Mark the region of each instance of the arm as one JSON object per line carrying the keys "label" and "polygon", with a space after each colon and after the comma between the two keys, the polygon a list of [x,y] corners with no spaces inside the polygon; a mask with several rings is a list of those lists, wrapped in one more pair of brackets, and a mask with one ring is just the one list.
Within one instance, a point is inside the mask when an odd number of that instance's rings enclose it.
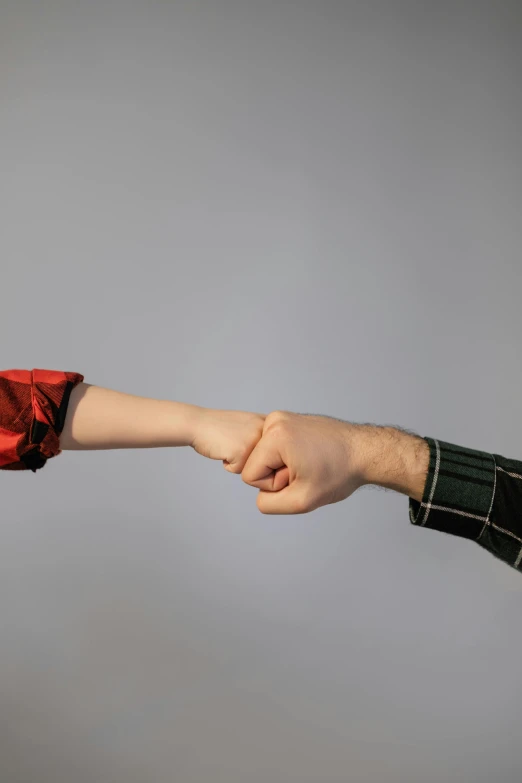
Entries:
{"label": "arm", "polygon": [[370,425],[350,425],[346,436],[355,443],[360,464],[361,484],[379,486],[396,491],[419,501],[423,498],[429,467],[429,448],[425,439],[392,427],[382,427]]}
{"label": "arm", "polygon": [[254,449],[243,470],[243,480],[259,489],[258,506],[263,513],[304,513],[324,505],[342,500],[364,485],[375,485],[395,490],[409,497],[411,523],[474,540],[493,554],[522,571],[522,462],[406,433],[396,428],[354,424],[320,416],[305,416],[284,412],[275,412],[266,417],[262,440]]}
{"label": "arm", "polygon": [[248,456],[261,436],[264,415],[240,411],[217,410],[173,401],[146,398],[81,383],[72,393],[63,431],[60,438],[60,445],[62,450],[97,450],[191,446],[199,453],[209,458],[223,461],[229,472],[240,473]]}
{"label": "arm", "polygon": [[216,410],[170,401],[144,398],[85,384],[80,374],[40,370],[11,370],[0,372],[0,469],[36,471],[44,466],[48,460],[66,450],[92,450],[190,446],[204,456],[223,461],[225,469],[232,473],[240,473],[248,456],[261,435],[264,416],[255,413]]}
{"label": "arm", "polygon": [[199,415],[203,414],[203,409],[193,405],[141,397],[82,383],[72,392],[68,411],[60,438],[61,450],[92,450],[191,446]]}
{"label": "arm", "polygon": [[[429,438],[423,439],[423,447],[419,453],[416,441],[400,433],[388,440],[376,430],[378,446],[368,452],[376,456],[367,462],[366,482],[399,490],[410,497],[410,520],[412,524],[437,530],[473,540],[490,552],[515,568],[522,570],[522,462],[505,458],[499,455],[475,450]],[[388,472],[400,454],[404,455],[406,468],[401,479],[402,487],[394,486]]]}

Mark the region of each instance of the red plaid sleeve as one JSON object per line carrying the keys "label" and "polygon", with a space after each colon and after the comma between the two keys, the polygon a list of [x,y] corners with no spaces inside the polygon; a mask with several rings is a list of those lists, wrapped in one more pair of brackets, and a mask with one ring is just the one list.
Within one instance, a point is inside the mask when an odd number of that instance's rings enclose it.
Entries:
{"label": "red plaid sleeve", "polygon": [[34,472],[44,466],[48,459],[60,454],[59,437],[63,429],[71,392],[85,378],[77,373],[33,369],[35,370],[14,370],[0,371],[0,469],[13,470],[30,470]]}

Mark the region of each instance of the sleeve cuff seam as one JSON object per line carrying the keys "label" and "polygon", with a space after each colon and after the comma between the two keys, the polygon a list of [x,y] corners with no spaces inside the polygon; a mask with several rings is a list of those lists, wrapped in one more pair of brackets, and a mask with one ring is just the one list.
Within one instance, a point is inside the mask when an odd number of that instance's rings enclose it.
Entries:
{"label": "sleeve cuff seam", "polygon": [[[415,516],[413,508],[410,504],[410,516],[413,524],[421,526],[425,526],[428,519],[438,482],[440,466],[440,449],[439,442],[435,439],[431,440],[425,439],[430,447],[430,465],[428,471],[428,476],[423,498],[416,515]],[[422,512],[424,512],[424,518],[420,520]]]}

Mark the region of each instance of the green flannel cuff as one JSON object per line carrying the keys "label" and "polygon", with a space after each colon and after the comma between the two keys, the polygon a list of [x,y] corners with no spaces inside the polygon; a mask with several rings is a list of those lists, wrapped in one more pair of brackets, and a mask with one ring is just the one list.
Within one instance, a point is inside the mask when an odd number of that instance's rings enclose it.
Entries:
{"label": "green flannel cuff", "polygon": [[410,519],[413,524],[471,539],[478,540],[489,521],[494,498],[496,469],[494,455],[439,441],[429,438],[425,438],[430,448],[430,464],[422,503],[410,498]]}

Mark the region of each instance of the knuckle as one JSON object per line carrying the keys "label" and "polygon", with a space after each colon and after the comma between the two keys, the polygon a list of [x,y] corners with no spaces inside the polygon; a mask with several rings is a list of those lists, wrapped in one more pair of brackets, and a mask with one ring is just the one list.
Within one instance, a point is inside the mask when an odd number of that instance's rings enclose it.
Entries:
{"label": "knuckle", "polygon": [[282,436],[287,437],[290,433],[292,429],[291,423],[288,418],[283,417],[281,418],[276,418],[270,422],[266,430],[268,432],[273,435]]}
{"label": "knuckle", "polygon": [[304,499],[299,498],[294,501],[294,514],[305,514],[310,510],[307,503]]}
{"label": "knuckle", "polygon": [[267,514],[268,512],[265,506],[263,493],[259,492],[256,500],[256,504],[259,511],[264,514]]}
{"label": "knuckle", "polygon": [[313,510],[314,506],[313,498],[309,492],[303,490],[299,495],[295,497],[293,502],[294,508],[294,513],[300,514],[304,514],[309,512]]}
{"label": "knuckle", "polygon": [[282,437],[286,436],[288,433],[288,427],[286,423],[282,421],[275,422],[270,428],[269,432],[271,436]]}
{"label": "knuckle", "polygon": [[290,418],[289,412],[282,410],[274,410],[267,416],[266,421],[267,424],[270,425],[281,422],[286,421]]}
{"label": "knuckle", "polygon": [[257,471],[251,467],[247,463],[240,472],[242,481],[247,484],[254,487],[258,478]]}

